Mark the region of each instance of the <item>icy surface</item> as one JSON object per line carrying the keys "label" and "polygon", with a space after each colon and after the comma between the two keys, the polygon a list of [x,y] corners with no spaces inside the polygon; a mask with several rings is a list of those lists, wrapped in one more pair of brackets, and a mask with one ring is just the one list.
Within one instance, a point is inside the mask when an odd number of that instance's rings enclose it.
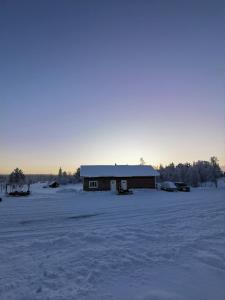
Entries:
{"label": "icy surface", "polygon": [[69,186],[56,189],[43,189],[39,183],[32,187],[32,196],[25,198],[4,198],[0,205],[0,299],[31,300],[44,299],[137,300],[181,300],[185,299],[212,300],[225,300],[225,188],[192,189],[190,193],[170,193],[161,191],[137,190],[133,195],[117,196],[107,192],[82,192],[80,186]]}

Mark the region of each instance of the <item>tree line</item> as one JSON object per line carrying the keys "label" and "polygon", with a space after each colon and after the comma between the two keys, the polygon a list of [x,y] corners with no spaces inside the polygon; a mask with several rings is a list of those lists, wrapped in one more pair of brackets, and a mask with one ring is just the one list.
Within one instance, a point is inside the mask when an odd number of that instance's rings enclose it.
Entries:
{"label": "tree line", "polygon": [[176,165],[173,163],[168,164],[170,165],[164,166],[160,165],[158,169],[160,176],[160,181],[172,181],[176,182],[180,181],[184,182],[190,186],[197,187],[206,182],[214,182],[217,187],[217,179],[224,175],[219,165],[218,160],[214,155],[209,161],[204,161],[200,160],[191,164],[189,163],[180,163]]}
{"label": "tree line", "polygon": [[[206,182],[214,182],[217,187],[217,179],[224,175],[219,165],[217,157],[213,156],[207,161],[200,160],[196,162],[190,163],[180,163],[176,165],[173,162],[165,166],[161,165],[157,168],[160,174],[160,181],[170,181],[177,182],[181,181],[193,187],[197,187]],[[8,176],[0,175],[0,182],[7,182],[10,184],[17,184],[34,183],[40,181],[46,182],[47,181],[56,181],[61,185],[72,183],[76,183],[81,181],[80,174],[80,167],[72,174],[62,170],[62,168],[60,167],[57,175],[25,175],[21,169],[17,168]],[[146,164],[142,158],[140,162],[141,165]]]}
{"label": "tree line", "polygon": [[62,170],[62,169],[60,166],[58,173],[58,174],[55,180],[60,184],[61,184],[76,183],[80,181],[80,168],[79,168],[72,174]]}
{"label": "tree line", "polygon": [[4,184],[4,183],[21,185],[26,184],[30,184],[38,182],[47,182],[56,181],[61,184],[75,183],[80,181],[80,168],[79,168],[73,173],[67,172],[62,170],[62,168],[60,167],[57,175],[49,174],[29,174],[25,175],[22,169],[18,168],[16,168],[8,175],[0,175],[0,183]]}

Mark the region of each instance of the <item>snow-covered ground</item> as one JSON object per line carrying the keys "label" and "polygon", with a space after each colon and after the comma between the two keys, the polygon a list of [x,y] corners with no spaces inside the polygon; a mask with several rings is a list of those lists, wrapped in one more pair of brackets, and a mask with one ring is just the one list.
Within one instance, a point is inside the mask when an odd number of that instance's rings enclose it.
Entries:
{"label": "snow-covered ground", "polygon": [[133,195],[125,196],[114,195],[109,192],[83,192],[80,186],[71,185],[57,189],[43,189],[41,184],[32,185],[32,196],[25,198],[4,198],[0,205],[0,299],[33,300],[39,299],[118,300],[181,300],[185,299],[210,300],[225,300],[225,188],[192,189],[190,193],[177,192],[173,193],[149,190],[136,190]]}

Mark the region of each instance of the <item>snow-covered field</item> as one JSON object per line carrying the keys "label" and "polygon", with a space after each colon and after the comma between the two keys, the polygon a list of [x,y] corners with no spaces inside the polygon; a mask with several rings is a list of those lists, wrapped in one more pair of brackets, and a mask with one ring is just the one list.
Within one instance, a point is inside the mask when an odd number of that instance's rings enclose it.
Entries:
{"label": "snow-covered field", "polygon": [[128,196],[117,196],[107,192],[82,192],[80,186],[69,186],[57,189],[43,189],[39,183],[32,187],[32,196],[25,198],[4,198],[0,205],[0,299],[33,300],[57,299],[136,300],[181,300],[185,299],[208,300],[225,300],[225,188],[194,189],[189,193],[171,193],[160,191],[138,190]]}

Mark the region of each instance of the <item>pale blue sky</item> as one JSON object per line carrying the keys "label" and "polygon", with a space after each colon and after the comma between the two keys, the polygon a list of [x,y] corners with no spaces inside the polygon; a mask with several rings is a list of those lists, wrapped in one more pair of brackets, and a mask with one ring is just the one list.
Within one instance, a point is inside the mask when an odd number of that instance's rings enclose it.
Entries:
{"label": "pale blue sky", "polygon": [[154,165],[161,163],[194,161],[200,159],[208,160],[210,156],[215,155],[219,158],[221,164],[225,165],[225,30],[225,1],[219,1],[78,1],[0,1],[0,133],[1,137],[0,158],[0,173],[7,173],[17,166],[30,173],[56,172],[59,166],[71,171],[81,164],[139,163],[139,158],[144,157],[145,161]]}

